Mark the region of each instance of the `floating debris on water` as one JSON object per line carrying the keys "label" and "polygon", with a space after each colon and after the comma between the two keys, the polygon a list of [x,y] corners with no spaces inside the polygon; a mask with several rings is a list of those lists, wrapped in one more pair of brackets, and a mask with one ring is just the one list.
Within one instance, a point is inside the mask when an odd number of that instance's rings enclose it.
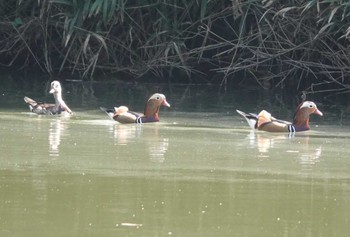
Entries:
{"label": "floating debris on water", "polygon": [[136,223],[121,223],[120,226],[125,227],[133,227],[138,228],[142,227],[142,224]]}

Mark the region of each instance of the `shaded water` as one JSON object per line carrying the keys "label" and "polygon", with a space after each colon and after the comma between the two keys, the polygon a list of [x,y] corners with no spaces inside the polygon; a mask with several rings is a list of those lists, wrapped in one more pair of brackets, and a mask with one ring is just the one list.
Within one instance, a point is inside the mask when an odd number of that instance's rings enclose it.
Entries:
{"label": "shaded water", "polygon": [[[76,112],[72,118],[37,116],[29,113],[21,101],[22,94],[14,97],[14,93],[4,93],[0,113],[0,236],[205,236],[347,236],[349,232],[350,210],[350,147],[350,128],[341,118],[332,123],[329,119],[312,118],[312,131],[297,134],[291,137],[283,134],[270,134],[250,131],[244,120],[234,113],[233,104],[238,104],[232,97],[222,96],[210,105],[213,98],[219,98],[215,93],[204,95],[201,103],[192,106],[193,99],[182,98],[173,91],[168,101],[173,105],[171,109],[161,109],[161,123],[137,125],[121,125],[109,120],[96,106],[108,103],[105,96],[86,96],[82,102],[70,107]],[[124,97],[135,107],[143,108],[135,95]],[[287,108],[273,107],[274,111],[287,116]],[[248,111],[254,108],[253,101],[245,101]],[[69,102],[70,94],[65,95]]]}

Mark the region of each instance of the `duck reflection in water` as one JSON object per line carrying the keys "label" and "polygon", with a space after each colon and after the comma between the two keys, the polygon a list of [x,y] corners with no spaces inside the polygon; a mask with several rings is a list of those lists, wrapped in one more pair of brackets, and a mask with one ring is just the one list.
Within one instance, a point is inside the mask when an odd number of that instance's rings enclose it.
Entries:
{"label": "duck reflection in water", "polygon": [[169,139],[160,135],[159,128],[160,124],[153,124],[150,126],[136,124],[134,125],[114,124],[109,127],[109,131],[112,135],[114,140],[114,144],[122,146],[137,142],[141,147],[145,149],[145,154],[148,154],[150,161],[155,162],[165,162],[165,155],[168,150],[169,144]]}
{"label": "duck reflection in water", "polygon": [[61,135],[62,137],[66,128],[66,124],[60,119],[56,119],[50,122],[49,137],[48,136],[49,144],[49,155],[54,158],[59,156],[59,148],[61,140]]}
{"label": "duck reflection in water", "polygon": [[284,135],[266,134],[258,133],[251,131],[247,137],[249,141],[250,148],[257,148],[260,154],[258,156],[259,159],[264,159],[269,157],[270,150],[275,148],[278,149],[280,144],[287,143],[293,144],[290,146],[292,149],[285,150],[286,153],[292,154],[296,154],[298,159],[299,164],[304,165],[312,165],[318,163],[320,160],[322,152],[322,145],[314,145],[310,144],[310,135],[296,136]]}
{"label": "duck reflection in water", "polygon": [[111,124],[110,128],[109,126],[109,131],[113,136],[115,145],[126,145],[131,142],[139,138],[141,133],[142,126],[138,125],[132,126],[134,125],[116,124]]}
{"label": "duck reflection in water", "polygon": [[152,139],[148,140],[147,138],[147,143],[146,143],[149,155],[150,155],[150,160],[154,162],[159,162],[161,163],[165,161],[165,155],[168,150],[169,144],[169,138],[161,136],[163,135],[159,133],[159,124],[157,124],[150,130],[144,131],[147,132],[147,137],[152,137]]}

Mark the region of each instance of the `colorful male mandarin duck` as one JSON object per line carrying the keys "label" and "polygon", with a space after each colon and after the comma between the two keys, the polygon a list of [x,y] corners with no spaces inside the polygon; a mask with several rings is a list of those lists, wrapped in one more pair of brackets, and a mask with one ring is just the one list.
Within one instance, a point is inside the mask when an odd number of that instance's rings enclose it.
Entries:
{"label": "colorful male mandarin duck", "polygon": [[62,88],[60,82],[56,81],[52,81],[51,84],[49,93],[53,95],[55,100],[55,104],[44,103],[38,102],[30,98],[25,96],[24,101],[29,105],[30,111],[37,114],[52,115],[57,114],[61,114],[62,112],[66,112],[70,114],[72,114],[71,110],[66,104],[62,98]]}
{"label": "colorful male mandarin duck", "polygon": [[290,132],[290,133],[309,130],[310,129],[309,124],[309,117],[311,114],[315,114],[323,116],[322,112],[317,109],[316,103],[309,101],[303,101],[297,108],[294,117],[293,123],[277,119],[271,116],[272,115],[263,109],[258,115],[251,113],[247,114],[239,110],[235,110],[244,117],[247,121],[250,127],[253,129],[261,130],[269,132]]}
{"label": "colorful male mandarin duck", "polygon": [[101,107],[99,108],[103,111],[106,112],[108,116],[112,119],[121,123],[139,123],[158,122],[159,120],[159,112],[160,106],[163,106],[170,107],[170,105],[167,101],[165,95],[157,93],[151,96],[148,100],[145,106],[144,113],[139,113],[131,111],[129,111],[128,107],[125,106],[115,107],[112,109],[108,109]]}

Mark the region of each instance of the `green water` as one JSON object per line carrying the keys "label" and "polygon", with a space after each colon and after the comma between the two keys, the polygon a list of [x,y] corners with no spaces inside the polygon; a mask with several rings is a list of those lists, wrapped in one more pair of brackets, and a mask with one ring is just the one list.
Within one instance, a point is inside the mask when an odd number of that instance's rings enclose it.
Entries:
{"label": "green water", "polygon": [[[122,125],[112,121],[91,103],[87,106],[80,104],[71,118],[39,116],[29,113],[18,97],[13,103],[1,101],[4,105],[0,112],[0,236],[8,237],[73,236],[187,236],[195,237],[216,236],[348,236],[350,229],[350,127],[312,116],[312,131],[292,136],[251,131],[244,120],[224,100],[216,113],[212,107],[206,112],[181,111],[180,100],[168,99],[173,108],[161,110],[161,123],[134,125]],[[96,104],[102,103],[98,98]]]}

